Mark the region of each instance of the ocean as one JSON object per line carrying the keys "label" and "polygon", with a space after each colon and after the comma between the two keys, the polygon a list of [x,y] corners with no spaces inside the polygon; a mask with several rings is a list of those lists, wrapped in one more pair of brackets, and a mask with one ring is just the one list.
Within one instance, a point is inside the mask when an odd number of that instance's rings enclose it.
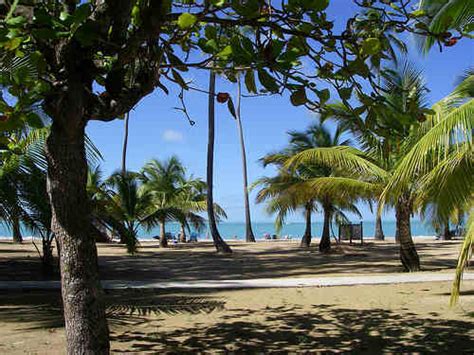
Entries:
{"label": "ocean", "polygon": [[[224,222],[219,224],[219,230],[222,237],[229,240],[240,240],[244,239],[245,233],[245,224],[236,222]],[[411,226],[413,236],[432,236],[437,234],[428,223],[417,220],[412,220]],[[288,223],[283,228],[280,234],[282,237],[287,236],[294,239],[302,236],[305,228],[305,223]],[[271,235],[276,234],[274,224],[269,222],[256,222],[252,224],[254,233],[257,239],[263,239],[263,236],[267,233]],[[373,238],[375,229],[375,221],[365,221],[363,224],[363,237],[368,239]],[[383,224],[384,233],[387,238],[394,238],[396,227],[395,221],[384,221]],[[150,231],[140,230],[139,235],[139,239],[145,240],[150,239],[160,234],[157,228]],[[317,222],[312,224],[312,233],[315,238],[319,238],[322,231],[322,222]],[[175,223],[167,223],[166,228],[167,232],[174,234],[179,233],[179,225]],[[4,225],[0,225],[0,236],[5,238],[11,236],[11,232]],[[198,233],[200,239],[204,239],[209,238],[207,230]],[[337,236],[338,232],[337,225],[332,227],[333,234]],[[32,235],[27,231],[23,231],[25,236]]]}

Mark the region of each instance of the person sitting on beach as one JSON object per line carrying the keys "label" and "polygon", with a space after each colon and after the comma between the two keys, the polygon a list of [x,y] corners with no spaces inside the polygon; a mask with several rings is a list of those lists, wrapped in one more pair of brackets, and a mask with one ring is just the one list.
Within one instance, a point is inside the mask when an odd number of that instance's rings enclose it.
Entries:
{"label": "person sitting on beach", "polygon": [[263,237],[264,237],[265,240],[267,240],[271,239],[271,237],[269,233],[265,233]]}

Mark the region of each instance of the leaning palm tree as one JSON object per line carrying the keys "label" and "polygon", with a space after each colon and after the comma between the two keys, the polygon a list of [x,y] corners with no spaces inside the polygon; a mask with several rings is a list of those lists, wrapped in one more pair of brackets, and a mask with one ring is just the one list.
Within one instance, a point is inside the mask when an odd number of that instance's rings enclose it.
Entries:
{"label": "leaning palm tree", "polygon": [[427,115],[427,119],[423,124],[422,134],[415,138],[415,142],[409,151],[397,167],[382,196],[382,200],[386,200],[388,195],[402,195],[405,186],[415,179],[420,181],[418,193],[414,202],[415,207],[423,210],[429,205],[435,205],[438,218],[447,220],[453,212],[460,209],[468,212],[470,216],[467,223],[466,233],[458,261],[451,299],[452,304],[456,303],[459,295],[459,290],[463,272],[467,265],[474,245],[474,179],[474,139],[473,135],[474,123],[474,73],[471,69],[466,74],[461,82],[453,93],[433,106],[433,114]]}
{"label": "leaning palm tree", "polygon": [[207,209],[209,228],[215,247],[218,253],[232,253],[232,251],[228,244],[222,239],[218,230],[214,207],[213,190],[214,151],[215,137],[215,94],[216,74],[212,69],[210,72],[208,102],[208,137],[207,160],[207,172],[206,177],[208,190],[207,193]]}
{"label": "leaning palm tree", "polygon": [[[419,135],[425,117],[430,111],[426,103],[426,87],[421,72],[408,62],[403,62],[381,72],[383,79],[381,86],[383,94],[382,99],[373,102],[363,115],[357,109],[353,109],[348,102],[341,103],[328,106],[328,114],[355,134],[361,147],[368,155],[372,161],[374,161],[390,175],[416,140]],[[395,207],[397,226],[395,239],[400,243],[400,258],[406,271],[416,271],[420,269],[419,258],[411,234],[410,218],[414,211],[413,202],[415,194],[418,189],[418,180],[414,179],[410,185],[406,185],[404,193],[395,197],[388,202]],[[362,102],[367,101],[369,97],[359,92],[358,99]]]}

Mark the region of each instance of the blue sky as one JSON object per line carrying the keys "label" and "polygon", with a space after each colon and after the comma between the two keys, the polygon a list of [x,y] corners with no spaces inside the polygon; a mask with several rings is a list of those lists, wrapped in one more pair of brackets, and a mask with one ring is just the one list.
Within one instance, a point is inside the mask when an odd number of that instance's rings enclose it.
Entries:
{"label": "blue sky", "polygon": [[[185,95],[189,112],[196,124],[191,127],[183,114],[173,108],[180,105],[176,91],[171,90],[170,96],[157,89],[154,93],[143,99],[131,114],[128,156],[128,169],[137,171],[151,158],[164,159],[172,155],[177,155],[187,167],[188,173],[204,178],[206,166],[207,132],[207,96],[203,93],[190,92]],[[284,147],[287,141],[286,131],[291,130],[302,130],[313,121],[315,116],[303,108],[293,107],[286,96],[243,98],[242,115],[247,146],[249,178],[249,183],[264,175],[272,174],[271,168],[263,169],[258,162],[259,158],[271,151]],[[237,128],[225,105],[217,105],[215,169],[215,200],[225,208],[229,216],[229,221],[244,221],[241,162]],[[444,49],[441,54],[436,47],[426,56],[422,56],[409,39],[410,58],[423,71],[430,90],[429,97],[432,104],[453,90],[455,79],[466,69],[474,64],[474,41],[461,40],[456,46]],[[109,174],[120,167],[123,135],[123,121],[118,120],[108,123],[90,122],[86,131],[101,151],[105,159],[102,167],[105,173]],[[332,0],[329,12],[329,17],[340,21],[352,15],[355,8],[350,0]],[[263,205],[254,205],[254,194],[250,194],[253,221],[272,221],[272,217],[266,214]],[[208,73],[187,72],[185,78],[194,80],[194,84],[204,89],[208,83]],[[236,87],[228,84],[222,79],[218,79],[217,91],[228,91],[231,95],[235,95]],[[361,206],[365,220],[374,220],[373,215],[366,206]],[[303,217],[297,214],[290,218],[291,221],[301,221]],[[387,211],[386,219],[393,219],[393,214]]]}

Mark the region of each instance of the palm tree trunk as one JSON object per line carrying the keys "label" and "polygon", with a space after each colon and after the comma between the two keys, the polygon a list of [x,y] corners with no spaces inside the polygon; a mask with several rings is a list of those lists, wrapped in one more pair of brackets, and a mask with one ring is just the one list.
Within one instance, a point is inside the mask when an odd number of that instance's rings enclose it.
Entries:
{"label": "palm tree trunk", "polygon": [[238,127],[241,151],[242,163],[243,179],[244,201],[245,211],[246,233],[246,242],[256,242],[254,234],[252,229],[250,209],[249,201],[248,186],[248,179],[247,166],[246,151],[241,118],[241,86],[240,73],[238,76],[238,83],[236,115],[236,119]]}
{"label": "palm tree trunk", "polygon": [[124,136],[122,152],[122,173],[124,176],[127,170],[126,166],[127,150],[128,145],[129,125],[129,113],[128,111],[125,115],[124,122],[124,128],[125,128],[124,132]]}
{"label": "palm tree trunk", "polygon": [[12,234],[13,242],[16,243],[22,243],[23,241],[23,237],[21,231],[21,226],[18,214],[16,210],[13,211],[12,222]]}
{"label": "palm tree trunk", "polygon": [[42,253],[43,251],[42,259],[42,263],[43,271],[46,276],[49,276],[53,274],[54,268],[54,260],[52,248],[52,243],[53,239],[50,237],[50,233],[49,233],[45,236],[47,237],[43,236],[42,241]]}
{"label": "palm tree trunk", "polygon": [[329,252],[331,248],[330,233],[330,228],[331,212],[329,207],[327,206],[323,206],[324,213],[323,230],[319,246],[319,251],[325,253],[325,252]]}
{"label": "palm tree trunk", "polygon": [[312,211],[312,203],[308,203],[305,207],[305,217],[306,225],[304,234],[301,240],[300,246],[306,248],[310,247],[312,235],[311,217]]}
{"label": "palm tree trunk", "polygon": [[444,225],[443,235],[443,239],[446,240],[451,240],[450,228],[449,221],[449,219]]}
{"label": "palm tree trunk", "polygon": [[220,235],[217,226],[215,218],[213,195],[213,169],[215,134],[215,85],[216,79],[215,74],[211,69],[210,74],[209,91],[208,114],[208,138],[207,161],[207,185],[208,189],[207,194],[207,210],[209,222],[209,227],[217,252],[222,253],[231,253],[232,251],[230,247],[225,242]]}
{"label": "palm tree trunk", "polygon": [[374,238],[377,240],[384,240],[385,238],[382,226],[382,220],[381,216],[377,214],[376,218],[375,229],[375,233]]}
{"label": "palm tree trunk", "polygon": [[98,270],[98,259],[95,241],[90,232],[91,218],[90,206],[86,190],[87,174],[87,166],[84,141],[86,120],[82,117],[84,110],[81,104],[82,85],[78,88],[73,80],[69,84],[70,95],[66,96],[68,100],[57,106],[59,111],[53,114],[53,122],[46,145],[48,164],[48,190],[52,211],[52,231],[59,242],[60,250],[61,289],[62,294],[68,354],[108,354],[110,350],[109,343],[109,334]]}
{"label": "palm tree trunk", "polygon": [[160,235],[159,246],[163,248],[169,247],[168,246],[168,242],[166,236],[165,221],[161,221],[159,224],[160,226]]}
{"label": "palm tree trunk", "polygon": [[405,195],[400,197],[396,206],[396,224],[397,230],[396,234],[398,237],[400,245],[400,259],[405,270],[409,272],[420,271],[420,261],[412,238],[410,221],[411,213],[411,204],[408,196]]}
{"label": "palm tree trunk", "polygon": [[180,234],[180,242],[182,243],[186,243],[187,239],[186,234],[185,227],[183,223],[181,223]]}

